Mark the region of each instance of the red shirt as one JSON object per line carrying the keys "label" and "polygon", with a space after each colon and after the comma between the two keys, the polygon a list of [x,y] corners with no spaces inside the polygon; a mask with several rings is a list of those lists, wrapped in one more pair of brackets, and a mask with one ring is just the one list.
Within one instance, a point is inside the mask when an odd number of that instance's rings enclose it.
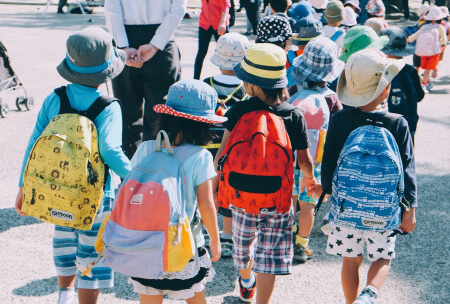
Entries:
{"label": "red shirt", "polygon": [[[228,14],[231,4],[230,0],[202,0],[202,9],[199,18],[199,27],[204,28],[202,29],[208,30],[211,25],[215,31],[217,30],[222,16],[222,13],[225,12]],[[226,23],[228,25],[229,14]]]}

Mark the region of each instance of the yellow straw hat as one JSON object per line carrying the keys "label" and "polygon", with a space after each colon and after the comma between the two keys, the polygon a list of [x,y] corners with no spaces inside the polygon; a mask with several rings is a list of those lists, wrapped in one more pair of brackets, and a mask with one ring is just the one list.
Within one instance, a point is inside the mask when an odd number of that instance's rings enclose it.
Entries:
{"label": "yellow straw hat", "polygon": [[286,71],[285,67],[286,63],[286,54],[283,49],[273,44],[265,43],[261,43],[250,46],[246,51],[245,55],[241,62],[233,68],[238,78],[245,82],[256,85],[262,88],[270,89],[281,88],[285,88],[288,83],[286,76]]}

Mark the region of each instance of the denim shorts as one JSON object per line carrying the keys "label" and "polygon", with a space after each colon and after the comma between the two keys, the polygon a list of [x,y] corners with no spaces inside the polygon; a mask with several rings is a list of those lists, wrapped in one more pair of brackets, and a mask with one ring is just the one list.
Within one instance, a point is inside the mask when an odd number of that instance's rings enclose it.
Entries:
{"label": "denim shorts", "polygon": [[[303,178],[303,173],[302,171],[298,169],[294,169],[294,180],[293,195],[297,195],[299,196],[298,200],[300,201],[304,201],[311,204],[317,204],[318,200],[319,199],[314,196],[310,197],[307,196],[307,192],[305,188],[301,194],[300,191],[300,185],[301,181]],[[314,163],[314,176],[318,182],[320,180],[321,168],[321,163],[318,164]]]}

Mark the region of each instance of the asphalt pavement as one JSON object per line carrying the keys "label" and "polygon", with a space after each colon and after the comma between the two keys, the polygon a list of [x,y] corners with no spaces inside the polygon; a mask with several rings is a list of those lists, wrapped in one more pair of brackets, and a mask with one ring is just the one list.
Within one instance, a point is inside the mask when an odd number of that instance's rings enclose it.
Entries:
{"label": "asphalt pavement", "polygon": [[[86,18],[81,15],[57,15],[55,6],[50,7],[46,15],[42,17],[43,5],[0,5],[0,40],[7,48],[13,69],[20,78],[29,95],[34,97],[36,107],[30,111],[15,111],[15,98],[21,95],[20,90],[1,94],[4,102],[9,104],[11,110],[7,118],[0,121],[0,303],[57,303],[57,280],[52,259],[52,226],[31,218],[21,218],[13,209],[23,154],[43,100],[54,88],[66,84],[56,71],[56,67],[65,55],[65,41],[70,34],[87,26],[104,26],[103,8],[96,8],[95,13]],[[416,136],[416,160],[418,179],[419,207],[416,212],[418,221],[415,233],[397,238],[397,255],[377,303],[412,303],[450,303],[450,290],[448,283],[450,268],[448,235],[450,231],[449,217],[450,155],[450,104],[448,96],[450,88],[450,55],[447,54],[439,70],[439,77],[434,88],[419,105],[420,119]],[[318,228],[327,206],[323,206],[311,236],[311,247],[314,252],[314,258],[303,265],[295,265],[293,275],[278,277],[272,303],[345,303],[340,282],[341,258],[325,254],[326,238]],[[237,272],[230,259],[223,259],[214,264],[217,274],[213,282],[206,286],[208,303],[241,303],[238,297]],[[193,74],[193,66],[197,49],[197,26],[198,12],[192,11],[192,19],[183,20],[176,34],[182,57],[182,78],[190,78]],[[138,298],[123,275],[115,274],[115,289],[103,290],[98,303],[138,303]],[[219,70],[208,61],[216,45],[212,41],[201,78],[217,74]],[[230,31],[245,32],[245,13],[237,13],[237,25]],[[361,287],[365,284],[369,262],[365,260],[361,269]],[[419,2],[414,0],[413,6],[418,6]],[[167,299],[166,303],[179,303]]]}

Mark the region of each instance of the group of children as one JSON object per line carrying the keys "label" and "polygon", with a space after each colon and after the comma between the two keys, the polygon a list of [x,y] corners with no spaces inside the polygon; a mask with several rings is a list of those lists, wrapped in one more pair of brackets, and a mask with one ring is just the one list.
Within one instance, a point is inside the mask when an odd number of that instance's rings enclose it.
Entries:
{"label": "group of children", "polygon": [[[192,221],[198,209],[207,232],[206,243],[202,234],[195,236],[197,255],[179,272],[164,272],[158,280],[131,276],[129,281],[140,296],[140,303],[162,303],[164,295],[191,303],[206,303],[205,285],[213,279],[215,273],[211,263],[222,257],[232,256],[239,273],[240,298],[245,302],[270,303],[277,275],[291,274],[294,260],[305,262],[314,255],[308,244],[317,204],[330,194],[332,203],[326,252],[343,257],[342,284],[346,303],[374,303],[388,274],[398,232],[407,233],[414,231],[417,199],[413,140],[418,120],[417,103],[423,99],[430,75],[437,76],[437,64],[447,41],[445,29],[440,23],[445,17],[439,7],[432,7],[421,15],[417,33],[408,35],[401,29],[387,26],[381,1],[369,1],[368,12],[378,21],[369,26],[357,25],[360,3],[356,0],[322,2],[301,1],[274,14],[261,19],[257,29],[256,43],[252,45],[244,35],[227,33],[219,37],[211,62],[220,69],[220,73],[203,80],[182,80],[170,87],[166,104],[153,108],[162,115],[156,123],[157,131],[166,130],[172,149],[166,146],[162,151],[168,153],[187,145],[205,146],[181,162],[186,188],[186,212]],[[85,267],[98,258],[94,244],[102,222],[113,205],[114,196],[110,169],[122,178],[154,151],[155,141],[143,142],[130,162],[121,150],[121,116],[118,102],[109,102],[92,119],[98,131],[99,154],[107,169],[103,200],[89,231],[56,225],[53,241],[54,261],[58,272],[59,304],[74,303],[76,277],[79,303],[96,303],[100,288],[113,287],[113,270],[100,264],[92,270],[92,277],[80,276],[80,265]],[[385,225],[364,218],[364,211],[349,218],[344,210],[361,207],[343,191],[345,178],[338,183],[337,178],[344,152],[357,131],[368,125],[382,126],[392,138],[387,147],[397,154],[401,180],[396,182],[405,202],[400,213],[396,208]],[[72,113],[86,114],[98,98],[102,96],[99,86],[120,74],[126,60],[124,52],[113,47],[111,36],[100,28],[87,28],[70,36],[67,42],[67,56],[58,67],[59,74],[71,83],[65,89],[66,97],[54,91],[45,99],[25,154],[22,172],[23,176],[34,145],[54,117],[63,112],[63,99],[69,101]],[[364,244],[371,264],[365,289],[359,291],[359,268],[363,260]],[[414,68],[401,58],[417,53],[425,71],[422,79]],[[16,203],[16,211],[23,216],[23,181],[21,177]],[[425,40],[430,47],[437,38],[435,54],[418,52]],[[223,231],[220,236],[215,209],[223,216]],[[286,12],[295,20],[293,28]],[[375,180],[379,176],[369,170]],[[407,43],[416,40],[416,47]]]}

